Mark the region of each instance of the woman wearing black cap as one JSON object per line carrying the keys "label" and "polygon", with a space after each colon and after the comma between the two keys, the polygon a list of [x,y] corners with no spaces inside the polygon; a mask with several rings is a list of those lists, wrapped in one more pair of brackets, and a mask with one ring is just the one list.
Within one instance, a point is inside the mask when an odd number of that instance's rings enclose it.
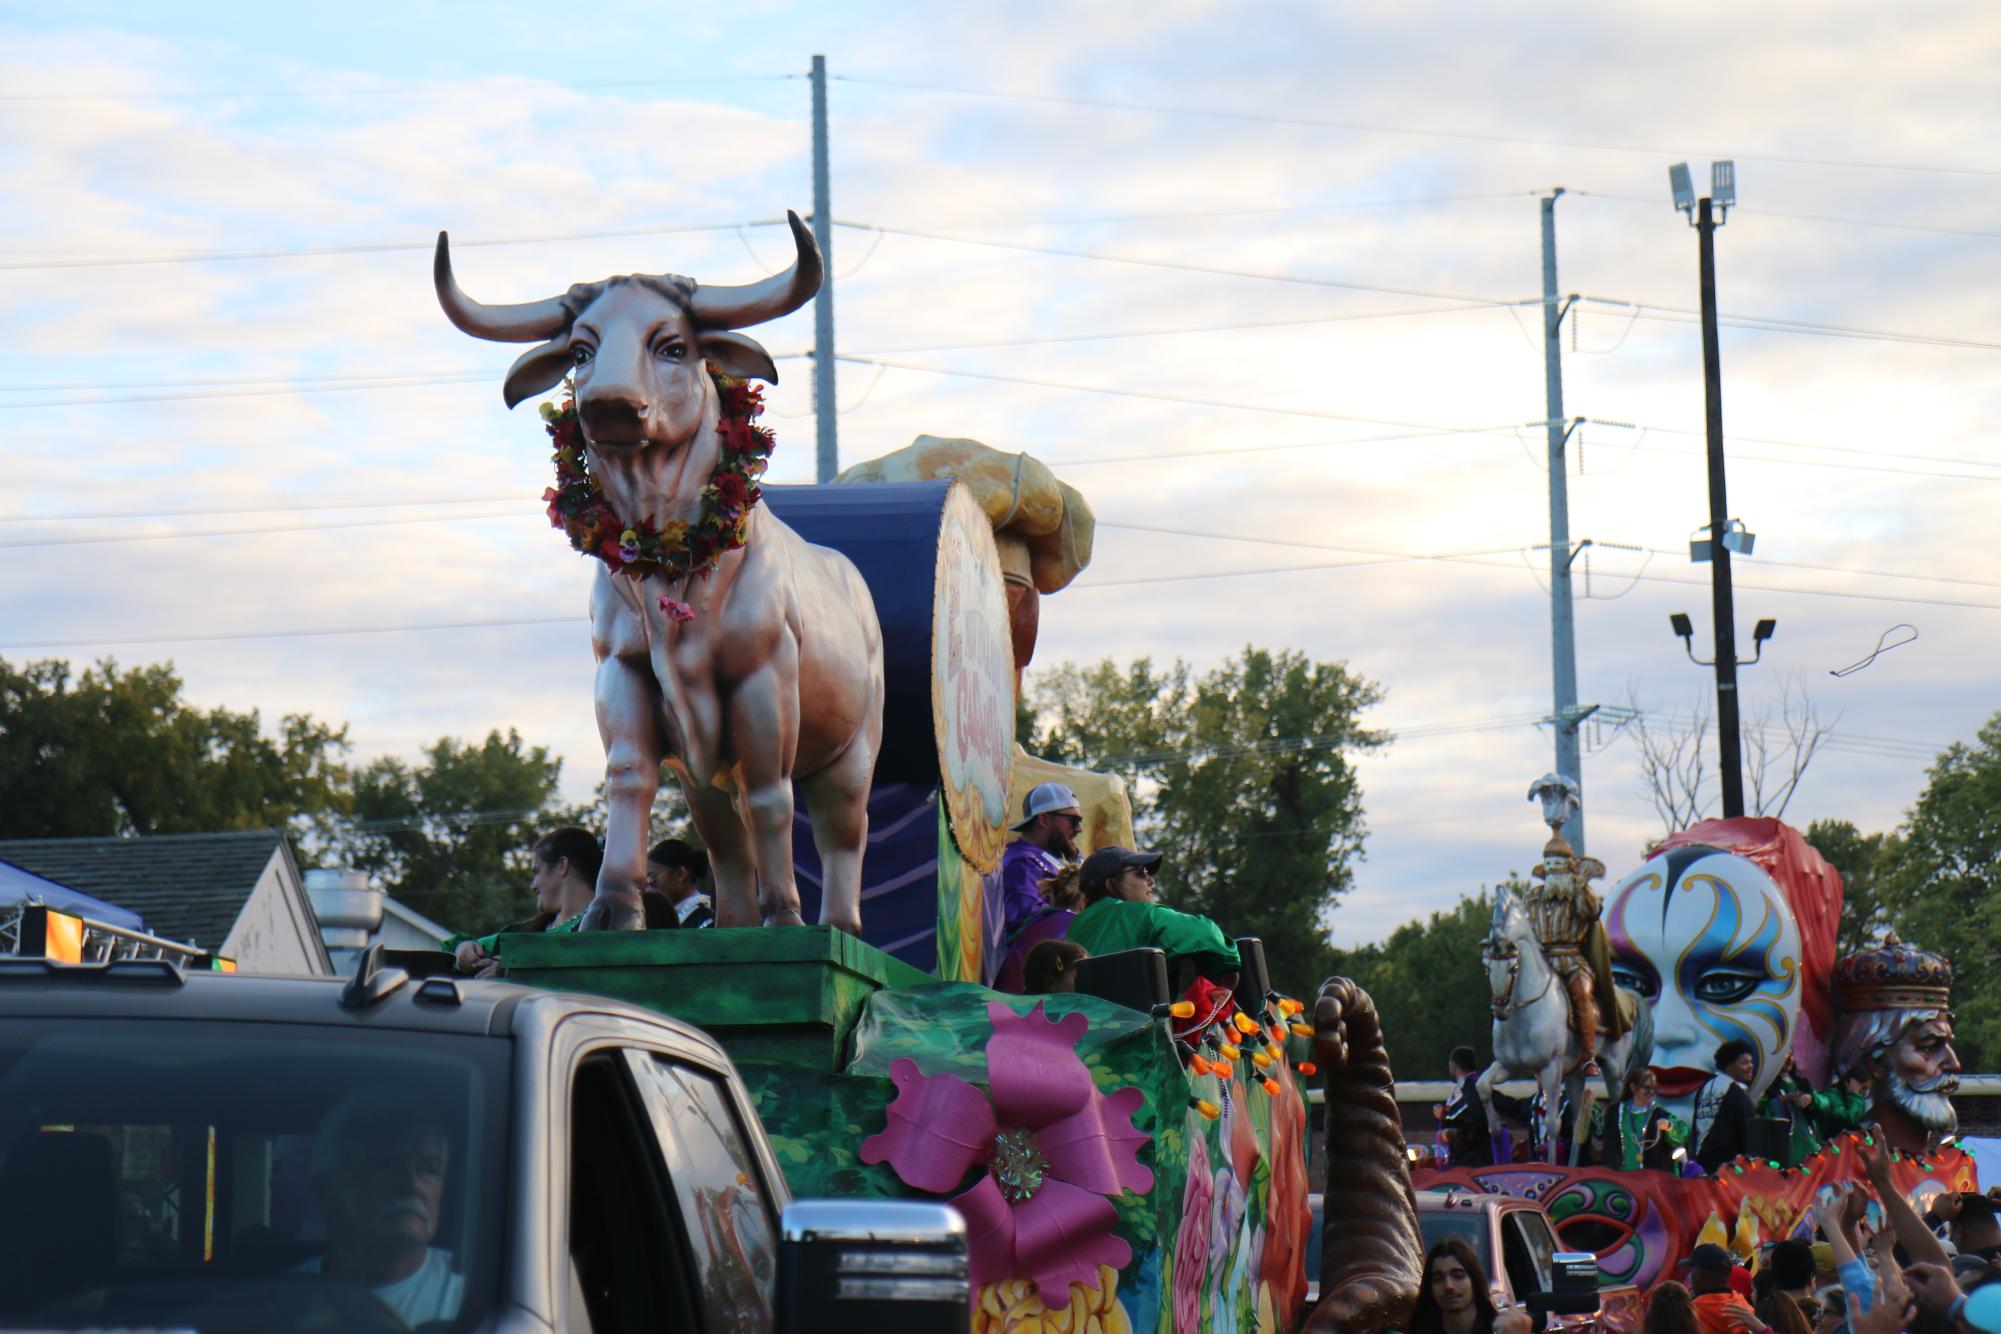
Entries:
{"label": "woman wearing black cap", "polygon": [[1235,943],[1209,918],[1168,908],[1157,903],[1156,874],[1163,854],[1108,846],[1093,852],[1083,863],[1079,883],[1087,905],[1068,929],[1067,936],[1095,956],[1150,946],[1165,951],[1170,964],[1187,957],[1202,975],[1216,982],[1232,982],[1241,964]]}

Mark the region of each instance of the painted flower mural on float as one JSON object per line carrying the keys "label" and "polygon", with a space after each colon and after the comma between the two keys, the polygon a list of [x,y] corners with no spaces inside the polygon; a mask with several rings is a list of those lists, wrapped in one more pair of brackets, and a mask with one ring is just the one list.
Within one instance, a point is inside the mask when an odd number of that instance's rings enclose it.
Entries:
{"label": "painted flower mural on float", "polygon": [[[975,1286],[1026,1277],[1042,1292],[1065,1293],[1072,1283],[1095,1286],[1101,1265],[1122,1270],[1131,1260],[1130,1246],[1112,1232],[1117,1218],[1110,1199],[1127,1190],[1145,1194],[1153,1185],[1153,1172],[1138,1162],[1138,1152],[1151,1138],[1131,1123],[1144,1098],[1137,1087],[1101,1094],[1074,1048],[1089,1024],[1081,1012],[1051,1020],[1040,1003],[1026,1016],[994,1001],[987,1005],[992,1032],[985,1049],[989,1094],[953,1074],[925,1075],[910,1057],[893,1062],[890,1075],[898,1094],[887,1110],[887,1127],[861,1144],[861,1161],[888,1164],[907,1185],[932,1193],[947,1195],[966,1220],[971,1276]],[[958,1189],[974,1168],[982,1169],[970,1188]]]}
{"label": "painted flower mural on float", "polygon": [[1176,1331],[1199,1329],[1203,1296],[1207,1283],[1211,1196],[1214,1189],[1204,1134],[1191,1115],[1187,1136],[1189,1151],[1182,1214],[1172,1258],[1172,1308]]}
{"label": "painted flower mural on float", "polygon": [[1232,1271],[1232,1253],[1240,1248],[1248,1251],[1247,1200],[1233,1168],[1226,1162],[1215,1170],[1208,1254],[1208,1262],[1212,1295],[1211,1324],[1218,1330],[1236,1329],[1236,1300],[1244,1272],[1242,1261],[1249,1260],[1248,1254],[1239,1256],[1240,1264]]}

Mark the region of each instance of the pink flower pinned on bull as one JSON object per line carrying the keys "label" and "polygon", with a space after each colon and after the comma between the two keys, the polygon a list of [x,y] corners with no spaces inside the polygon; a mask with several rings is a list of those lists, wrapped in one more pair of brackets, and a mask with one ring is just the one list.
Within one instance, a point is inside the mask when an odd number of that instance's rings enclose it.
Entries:
{"label": "pink flower pinned on bull", "polygon": [[670,598],[663,595],[658,598],[659,609],[672,621],[678,623],[685,623],[695,618],[696,612],[689,603]]}
{"label": "pink flower pinned on bull", "polygon": [[1025,1017],[996,1001],[987,1005],[993,1031],[986,1047],[989,1095],[952,1074],[925,1076],[909,1057],[893,1062],[890,1076],[898,1091],[884,1131],[862,1142],[860,1157],[866,1163],[888,1162],[905,1184],[940,1195],[954,1191],[975,1166],[982,1169],[974,1184],[951,1199],[967,1223],[971,1277],[975,1285],[1026,1276],[1046,1293],[1063,1294],[1072,1282],[1094,1284],[1100,1262],[1120,1270],[1132,1261],[1129,1244],[1112,1233],[1117,1218],[1110,1197],[1150,1191],[1154,1176],[1136,1157],[1151,1137],[1131,1124],[1144,1098],[1137,1087],[1102,1095],[1074,1048],[1089,1024],[1081,1013],[1051,1020],[1040,1003]]}

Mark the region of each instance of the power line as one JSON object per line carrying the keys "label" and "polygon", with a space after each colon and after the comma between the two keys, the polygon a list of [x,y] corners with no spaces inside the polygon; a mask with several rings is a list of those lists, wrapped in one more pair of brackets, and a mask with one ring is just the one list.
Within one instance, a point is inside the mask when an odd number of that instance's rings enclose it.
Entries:
{"label": "power line", "polygon": [[1146,104],[1101,99],[948,86],[854,76],[836,75],[841,81],[863,85],[959,96],[1071,106],[1108,110],[1406,136],[1666,156],[1706,157],[1849,169],[1979,176],[2001,176],[2001,169],[1815,157],[1734,150],[1673,148],[1599,141],[1508,135],[1481,131],[1400,126],[1377,123],[1234,111],[1214,108]]}
{"label": "power line", "polygon": [[[1722,325],[1753,331],[1990,351],[2001,351],[2001,342],[1962,337],[1798,320],[1785,317],[1721,314],[1717,317]],[[1582,301],[1616,307],[1631,313],[1631,318],[1662,322],[1691,323],[1701,318],[1698,311],[1686,308],[1581,295]]]}
{"label": "power line", "polygon": [[[78,254],[58,259],[0,261],[0,271],[25,271],[269,260],[403,252],[429,252],[437,243],[431,239],[280,248],[228,249],[140,254]],[[528,245],[726,231],[784,225],[784,219],[759,219],[739,222],[673,225],[669,226],[454,240],[454,249]]]}
{"label": "power line", "polygon": [[876,229],[890,235],[1085,260],[1157,268],[1197,274],[1340,289],[1504,308],[1525,303],[1518,300],[1372,284],[1328,278],[1227,268],[1012,241],[954,235],[947,232],[904,227],[881,226]]}
{"label": "power line", "polygon": [[[1888,229],[1985,239],[2001,239],[2001,232],[1880,219],[1871,219],[1798,212],[1733,204],[1733,211],[1743,214],[1857,227]],[[1568,190],[1569,195],[1659,208],[1665,201],[1659,199],[1579,189]]]}
{"label": "power line", "polygon": [[[512,628],[578,623],[582,616],[294,629],[22,641],[0,644],[0,651],[264,640],[474,629]],[[1127,581],[1088,582],[1072,585],[1075,590],[1161,582],[1202,580],[1223,577],[1246,577],[1358,567],[1397,561],[1443,561],[1461,565],[1534,575],[1530,567],[1447,553],[1373,552],[1356,548],[1342,548],[1350,553],[1378,556],[1383,560],[1341,561],[1230,571],[1204,571],[1178,576],[1149,576]],[[1747,584],[1739,586],[1755,591],[1903,604],[2001,611],[2001,603],[1903,597],[1847,591]],[[1708,586],[1701,581],[1640,574],[1634,579],[1696,587]],[[1188,532],[1187,535],[1238,541],[1237,535]],[[1321,544],[1301,542],[1286,544],[1314,549]]]}
{"label": "power line", "polygon": [[[283,247],[224,247],[207,250],[132,254],[102,251],[16,249],[13,253],[37,257],[0,263],[0,271],[207,263],[429,251],[436,241],[425,236],[404,241],[362,242]],[[1512,191],[1230,209],[1184,210],[936,223],[927,230],[943,239],[951,232],[1022,228],[1085,226],[1133,222],[1166,222],[1250,216],[1276,216],[1370,208],[1409,207],[1458,202],[1512,199],[1532,196],[1535,191]],[[454,248],[492,247],[609,240],[783,226],[782,217],[727,223],[702,223],[454,240]],[[835,218],[835,227],[882,233],[876,225]]]}
{"label": "power line", "polygon": [[[1420,196],[1230,209],[1170,210],[1045,218],[971,221],[953,224],[932,224],[933,231],[986,230],[1026,227],[1088,226],[1114,223],[1194,220],[1249,216],[1264,216],[1377,208],[1413,207],[1466,202],[1486,202],[1536,197],[1540,189]],[[866,225],[836,220],[836,226],[861,227]]]}
{"label": "power line", "polygon": [[[502,374],[490,369],[428,372],[377,372],[240,378],[196,377],[163,380],[94,382],[70,381],[0,384],[0,394],[40,392],[72,394],[133,390],[266,388],[269,393],[324,391],[324,387],[359,390],[502,380]],[[1027,347],[1069,343],[1251,331],[1448,313],[1487,308],[1484,302],[1457,305],[1317,315],[1210,325],[1174,325],[1031,337],[865,349],[853,355],[893,355]],[[64,399],[4,404],[8,407],[80,406],[155,399]],[[775,353],[774,361],[809,358],[808,352]],[[185,394],[173,399],[236,396]]]}
{"label": "power line", "polygon": [[[1451,309],[1508,308],[1537,302],[1372,284],[1328,278],[1245,270],[952,234],[942,230],[841,223],[883,234],[1092,261],[1148,267],[1186,273],[1413,297],[1451,303]],[[1724,313],[1721,323],[1746,330],[1991,351],[2001,350],[2001,342],[1942,335],[1800,320],[1787,317]],[[357,246],[233,252],[0,263],[0,271],[264,258],[427,249],[431,242],[398,242]],[[529,244],[545,239],[594,239],[613,236],[732,230],[742,226],[776,226],[776,219],[737,224],[698,224],[672,228],[572,234],[569,238],[504,238],[466,244]],[[1637,319],[1682,323],[1697,318],[1699,313],[1688,308],[1583,295],[1579,300],[1619,308]],[[16,406],[60,406],[36,403]],[[374,387],[408,387],[400,384]]]}
{"label": "power line", "polygon": [[410,85],[382,85],[364,88],[274,89],[212,91],[14,93],[0,94],[0,103],[159,102],[304,100],[355,97],[486,95],[774,82],[804,78],[802,74],[692,76],[687,78],[558,82],[549,80],[471,81]]}
{"label": "power line", "polygon": [[[1326,551],[1377,557],[1381,561],[1448,561],[1486,564],[1473,558],[1519,552],[1519,547],[1451,553],[1417,554],[1379,551],[1372,549],[1244,533],[1232,533],[1120,523],[1099,519],[1096,526],[1122,531]],[[1860,576],[1946,583],[2001,589],[2001,581],[1973,580],[1954,577],[1782,561],[1759,558],[1754,564]],[[1684,552],[1657,548],[1635,548],[1653,554],[1679,557]],[[1515,569],[1513,563],[1493,564],[1493,568]],[[1676,583],[1696,583],[1688,580],[1663,580]],[[1772,591],[1809,591],[1781,588]]]}
{"label": "power line", "polygon": [[[892,361],[858,354],[845,360],[946,376],[989,380],[1045,388],[1291,415],[1326,416],[1341,420],[1409,428],[1429,434],[1450,435],[1507,434],[1516,429],[1510,426],[1450,427],[1282,408],[1264,404],[1245,404],[1032,378]],[[1733,453],[1732,459],[1781,465],[1867,471],[1959,480],[2001,481],[2001,476],[1950,474],[1927,470],[1844,464],[1821,460],[1777,458]],[[1633,448],[1683,457],[1697,457],[1693,452],[1640,444]],[[1656,429],[1622,422],[1598,420],[1598,424],[1637,430]],[[1802,442],[1772,441],[1779,445],[1800,448],[1821,448]],[[1893,459],[1906,456],[1885,451],[1853,451],[1859,453],[1874,452]],[[1675,434],[1694,434],[1674,428],[1657,428]],[[1970,460],[1958,460],[1973,466],[1992,466]],[[1084,462],[1114,462],[1127,460],[1107,459]],[[1847,452],[1847,447],[1831,446],[1832,450]],[[1245,451],[1219,451],[1226,454]]]}
{"label": "power line", "polygon": [[298,533],[347,529],[544,517],[533,510],[517,509],[492,514],[407,516],[349,520],[326,523],[271,525],[170,533],[126,533],[12,540],[0,540],[0,549],[18,549],[139,543],[204,538]]}
{"label": "power line", "polygon": [[1269,413],[1411,429],[1416,431],[1462,434],[1492,433],[1501,427],[1454,427],[1337,413],[1324,410],[1244,403],[1149,391],[1122,389],[909,363],[873,357],[842,355],[841,360],[902,370],[946,376],[1190,405]]}

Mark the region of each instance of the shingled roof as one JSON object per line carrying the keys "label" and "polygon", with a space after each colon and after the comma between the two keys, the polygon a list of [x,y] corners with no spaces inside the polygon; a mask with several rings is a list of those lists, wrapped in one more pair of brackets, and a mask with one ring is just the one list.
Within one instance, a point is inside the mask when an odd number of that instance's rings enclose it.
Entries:
{"label": "shingled roof", "polygon": [[141,914],[153,934],[173,941],[191,941],[204,950],[219,951],[275,854],[290,862],[292,854],[283,833],[273,830],[252,831],[123,837],[0,840],[0,858],[60,884]]}

